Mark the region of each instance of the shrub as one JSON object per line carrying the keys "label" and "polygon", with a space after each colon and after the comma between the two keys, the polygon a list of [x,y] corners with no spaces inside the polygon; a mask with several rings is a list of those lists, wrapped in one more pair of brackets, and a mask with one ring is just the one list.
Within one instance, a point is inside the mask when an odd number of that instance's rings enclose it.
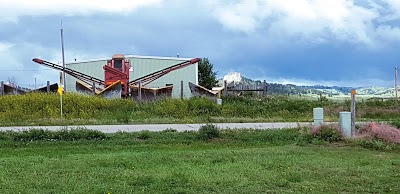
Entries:
{"label": "shrub", "polygon": [[41,129],[32,129],[24,131],[18,132],[8,132],[9,134],[7,135],[11,140],[16,141],[65,141],[88,140],[99,140],[106,139],[107,137],[104,133],[99,131],[80,128],[76,128],[78,129],[69,130],[65,129],[57,131],[53,131]]}
{"label": "shrub", "polygon": [[216,125],[211,124],[207,124],[205,125],[200,127],[199,132],[199,138],[205,140],[207,140],[220,137],[220,132],[217,127]]}
{"label": "shrub", "polygon": [[188,113],[194,116],[202,116],[219,115],[221,112],[221,110],[216,103],[209,99],[202,97],[193,97],[188,100]]}
{"label": "shrub", "polygon": [[151,136],[151,135],[150,131],[146,130],[139,132],[137,136],[138,139],[145,140],[149,139]]}
{"label": "shrub", "polygon": [[167,99],[161,100],[154,103],[154,110],[151,112],[155,115],[164,117],[183,118],[189,116],[188,111],[188,105],[187,100],[173,99],[169,98]]}
{"label": "shrub", "polygon": [[161,132],[168,133],[172,133],[177,132],[177,130],[172,128],[168,128],[164,130]]}
{"label": "shrub", "polygon": [[83,128],[76,128],[78,129],[68,130],[63,130],[55,132],[55,135],[59,135],[58,140],[70,141],[83,140],[100,140],[105,139],[108,137],[104,133],[100,131],[87,129]]}
{"label": "shrub", "polygon": [[339,141],[343,139],[343,136],[342,131],[338,125],[323,125],[316,127],[312,127],[311,132],[311,137],[316,139],[319,140],[330,142],[335,142]]}
{"label": "shrub", "polygon": [[390,150],[395,149],[398,147],[394,144],[390,144],[386,143],[381,140],[361,140],[363,141],[359,141],[358,144],[365,148],[380,150]]}
{"label": "shrub", "polygon": [[369,123],[371,124],[366,124],[361,127],[359,131],[359,136],[372,140],[380,140],[384,142],[391,143],[400,143],[400,129],[397,128],[386,124],[385,124]]}

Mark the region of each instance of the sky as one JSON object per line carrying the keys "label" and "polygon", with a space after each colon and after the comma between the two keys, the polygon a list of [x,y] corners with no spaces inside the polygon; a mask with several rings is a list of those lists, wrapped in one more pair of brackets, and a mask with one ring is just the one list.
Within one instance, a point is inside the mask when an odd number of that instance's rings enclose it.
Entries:
{"label": "sky", "polygon": [[394,87],[394,67],[400,63],[400,56],[397,52],[400,48],[400,0],[236,0],[133,0],[129,1],[119,0],[108,1],[104,0],[37,0],[33,1],[17,0],[0,0],[0,80],[14,79],[18,85],[25,87],[43,86],[48,80],[55,84],[59,79],[58,72],[32,62],[32,58],[39,58],[56,63],[62,62],[60,33],[61,19],[64,32],[65,58],[67,62],[75,59],[81,61],[99,58],[109,58],[114,54],[174,57],[179,53],[180,57],[191,58],[209,58],[219,79],[230,72],[240,72],[243,76],[253,79],[276,83],[303,85],[330,85],[355,87],[368,86]]}

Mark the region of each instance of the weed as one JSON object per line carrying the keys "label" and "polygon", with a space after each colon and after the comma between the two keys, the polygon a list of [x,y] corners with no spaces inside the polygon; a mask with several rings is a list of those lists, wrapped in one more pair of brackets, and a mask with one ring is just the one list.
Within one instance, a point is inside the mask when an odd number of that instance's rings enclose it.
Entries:
{"label": "weed", "polygon": [[168,128],[164,130],[161,132],[168,133],[172,133],[177,132],[177,130],[172,128]]}
{"label": "weed", "polygon": [[143,130],[145,131],[142,131],[137,134],[137,138],[142,140],[146,140],[150,138],[151,138],[151,132],[147,130]]}
{"label": "weed", "polygon": [[360,145],[365,148],[371,149],[382,150],[391,150],[400,148],[400,146],[392,143],[388,143],[381,140],[361,140],[357,142]]}
{"label": "weed", "polygon": [[29,141],[66,141],[89,140],[102,140],[108,138],[105,134],[99,131],[80,128],[69,130],[65,129],[57,131],[53,131],[41,129],[32,129],[23,131],[15,132],[11,131],[1,132],[0,135],[0,139],[6,140],[17,141],[15,142],[22,141],[22,142]]}
{"label": "weed", "polygon": [[219,138],[220,136],[220,132],[216,125],[211,124],[207,124],[202,126],[201,126],[198,133],[199,133],[199,138],[205,140],[207,140],[215,138]]}
{"label": "weed", "polygon": [[312,127],[311,132],[311,136],[319,140],[330,142],[335,142],[340,141],[343,139],[343,135],[341,130],[339,126],[335,125],[324,125],[326,124],[316,127]]}
{"label": "weed", "polygon": [[103,132],[95,130],[91,130],[83,128],[76,128],[78,129],[68,130],[62,130],[55,133],[55,134],[59,134],[63,132],[66,134],[58,139],[67,141],[84,140],[102,140],[107,138],[107,137]]}
{"label": "weed", "polygon": [[385,124],[369,123],[371,124],[366,124],[360,128],[359,133],[359,135],[372,140],[378,140],[389,143],[395,143],[400,144],[400,129],[397,128],[390,125]]}
{"label": "weed", "polygon": [[[312,120],[312,108],[321,106],[321,102],[314,100],[298,99],[281,96],[272,96],[266,97],[254,95],[238,96],[229,96],[223,97],[223,105],[219,106],[211,100],[205,98],[195,97],[183,100],[179,99],[163,98],[154,101],[138,103],[128,99],[116,99],[110,100],[99,97],[82,95],[70,93],[63,96],[63,113],[66,124],[100,124],[143,123],[171,123],[182,122],[193,123],[204,122],[208,123],[219,122],[255,122],[300,121],[308,121]],[[33,93],[19,96],[0,96],[0,125],[6,126],[19,125],[59,125],[60,119],[59,95],[55,94]],[[398,101],[366,101],[357,103],[357,117],[361,119],[380,119],[393,120],[399,118],[400,114],[400,108]],[[325,110],[325,116],[334,120],[338,118],[339,112],[349,108],[348,102],[323,101],[323,107]],[[392,125],[396,125],[395,121]]]}

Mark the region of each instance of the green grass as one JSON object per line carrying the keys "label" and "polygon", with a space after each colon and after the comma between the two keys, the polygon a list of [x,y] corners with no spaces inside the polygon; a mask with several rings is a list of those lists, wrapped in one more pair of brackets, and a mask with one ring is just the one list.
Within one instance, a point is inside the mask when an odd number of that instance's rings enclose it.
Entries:
{"label": "green grass", "polygon": [[[207,140],[201,139],[198,132],[175,132],[171,129],[164,132],[153,132],[145,131],[134,133],[122,133],[108,134],[104,137],[97,133],[89,133],[83,130],[73,133],[59,133],[67,137],[81,137],[78,141],[73,138],[56,139],[55,132],[25,132],[33,137],[38,136],[45,138],[35,140],[14,138],[18,134],[7,132],[0,133],[0,186],[2,193],[202,193],[372,193],[400,193],[398,181],[400,177],[400,149],[381,151],[362,148],[353,142],[345,142],[317,145],[310,144],[297,129],[277,130],[221,130],[220,137]],[[97,137],[89,141],[86,136]]]}

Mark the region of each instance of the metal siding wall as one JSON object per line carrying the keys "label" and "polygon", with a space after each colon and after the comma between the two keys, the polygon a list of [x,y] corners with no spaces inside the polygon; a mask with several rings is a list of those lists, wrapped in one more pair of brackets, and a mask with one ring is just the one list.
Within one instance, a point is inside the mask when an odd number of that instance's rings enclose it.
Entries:
{"label": "metal siding wall", "polygon": [[[100,61],[94,61],[78,63],[74,63],[66,64],[66,67],[70,68],[77,71],[93,76],[99,79],[104,80],[104,73],[103,66],[106,65],[107,60],[102,60]],[[66,78],[67,92],[69,91],[72,92],[76,92],[76,81],[78,80],[73,77],[66,74]]]}
{"label": "metal siding wall", "polygon": [[[173,88],[172,97],[175,98],[179,98],[181,89],[181,80],[184,84],[184,88],[183,90],[185,99],[192,96],[188,83],[189,81],[193,83],[197,83],[197,63],[181,69],[173,71],[174,72],[169,73],[147,85],[147,87],[163,87],[167,84],[173,84]],[[132,57],[134,58],[130,58],[133,68],[133,72],[130,72],[130,79],[132,80],[140,77],[157,71],[176,64],[184,62],[186,60],[170,59],[144,58],[136,58]]]}
{"label": "metal siding wall", "polygon": [[[173,84],[174,88],[173,87],[172,98],[179,98],[181,89],[181,80],[184,84],[184,97],[192,97],[188,83],[189,81],[193,83],[198,83],[197,70],[198,65],[196,63],[181,69],[177,70],[165,75],[146,86],[149,87],[163,87],[167,84]],[[186,60],[170,59],[148,58],[140,58],[130,57],[131,63],[132,68],[133,66],[133,72],[130,72],[130,80],[132,80],[157,71],[182,62]],[[94,61],[78,63],[72,63],[66,64],[66,67],[70,68],[75,70],[95,77],[104,80],[104,73],[103,66],[106,65],[106,60],[99,61]],[[76,79],[68,75],[67,76],[66,82],[67,86],[67,91],[76,91],[75,87]]]}

